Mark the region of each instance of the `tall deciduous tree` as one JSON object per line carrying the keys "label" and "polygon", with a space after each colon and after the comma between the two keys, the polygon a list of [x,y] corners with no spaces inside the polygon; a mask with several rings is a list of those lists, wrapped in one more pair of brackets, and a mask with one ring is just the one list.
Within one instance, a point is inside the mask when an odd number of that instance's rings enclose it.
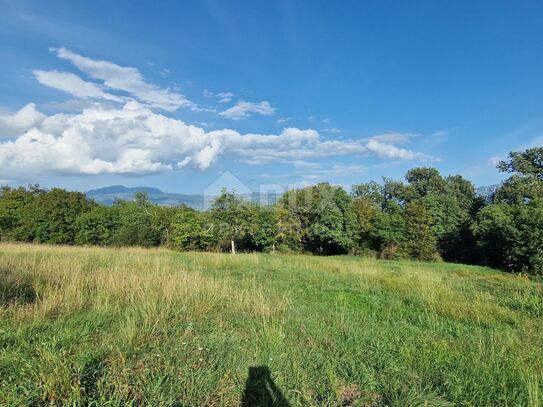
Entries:
{"label": "tall deciduous tree", "polygon": [[411,258],[422,260],[430,260],[434,258],[436,253],[436,239],[432,231],[433,222],[432,217],[425,205],[421,200],[411,201],[406,207],[404,212],[405,224],[405,241],[403,249]]}
{"label": "tall deciduous tree", "polygon": [[295,251],[302,251],[302,241],[303,231],[302,222],[299,216],[298,216],[286,206],[284,202],[281,202],[274,207],[274,215],[277,231],[277,242],[282,250]]}
{"label": "tall deciduous tree", "polygon": [[385,201],[384,190],[383,186],[374,181],[371,181],[366,183],[356,184],[352,186],[352,193],[353,198],[357,198],[371,203],[380,208],[384,205]]}
{"label": "tall deciduous tree", "polygon": [[351,198],[341,187],[333,186],[327,183],[322,183],[314,186],[288,192],[281,198],[281,205],[286,208],[301,226],[302,234],[302,244],[305,250],[321,254],[331,254],[346,253],[352,249],[355,241],[357,228],[356,216],[353,210]]}
{"label": "tall deciduous tree", "polygon": [[275,249],[279,233],[274,211],[273,207],[251,203],[246,205],[247,219],[247,224],[246,243],[249,249],[253,250],[271,252],[275,251]]}
{"label": "tall deciduous tree", "polygon": [[397,257],[401,257],[401,250],[406,239],[405,226],[405,220],[403,214],[403,209],[394,199],[386,202],[382,211],[376,214],[375,223],[375,238],[377,243],[375,248],[380,252],[382,258],[388,258],[392,259]]}
{"label": "tall deciduous tree", "polygon": [[436,194],[444,194],[448,193],[447,184],[437,169],[429,167],[417,167],[409,170],[406,174],[405,178],[409,186],[406,193],[406,200],[409,201],[419,199],[431,193]]}
{"label": "tall deciduous tree", "polygon": [[481,260],[492,266],[501,268],[509,271],[543,275],[543,200],[536,199],[524,204],[493,204],[481,209],[472,227],[479,247]]}
{"label": "tall deciduous tree", "polygon": [[513,173],[513,175],[503,183],[496,191],[493,198],[495,203],[508,203],[512,204],[521,203],[534,199],[543,198],[543,147],[535,147],[519,152],[510,152],[508,160],[500,161],[497,167],[500,171],[505,172]]}
{"label": "tall deciduous tree", "polygon": [[516,173],[522,176],[529,176],[543,181],[543,147],[533,147],[520,152],[510,152],[508,160],[500,161],[497,166],[500,171],[505,172]]}
{"label": "tall deciduous tree", "polygon": [[215,234],[221,239],[226,239],[230,241],[231,254],[236,254],[236,241],[240,241],[244,238],[248,228],[245,206],[243,200],[233,192],[223,191],[214,201],[211,208],[211,216]]}
{"label": "tall deciduous tree", "polygon": [[185,250],[205,250],[210,246],[212,239],[210,228],[205,221],[206,213],[202,212],[198,212],[191,208],[186,207],[178,208],[178,212],[174,217],[172,221],[171,244],[174,248]]}

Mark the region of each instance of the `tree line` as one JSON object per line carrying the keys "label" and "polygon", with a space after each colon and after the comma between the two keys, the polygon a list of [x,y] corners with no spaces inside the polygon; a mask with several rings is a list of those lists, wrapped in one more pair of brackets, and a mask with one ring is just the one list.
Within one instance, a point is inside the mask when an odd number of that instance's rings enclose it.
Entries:
{"label": "tree line", "polygon": [[185,205],[165,207],[152,204],[145,193],[137,193],[134,201],[117,201],[111,206],[99,205],[81,193],[55,188],[47,190],[36,185],[16,188],[5,186],[0,190],[0,240],[6,241],[36,242],[54,244],[137,246],[149,247],[162,245],[180,250],[215,251],[247,251],[309,253],[321,255],[350,254],[373,256],[385,259],[439,260],[488,265],[512,272],[543,275],[543,148],[531,148],[524,151],[510,153],[508,159],[498,163],[498,170],[512,174],[490,197],[478,195],[473,184],[459,175],[443,177],[436,168],[422,167],[408,170],[404,182],[385,178],[382,183],[370,182],[354,185],[349,193],[341,187],[324,183],[285,192],[274,205],[262,205],[246,201],[232,191],[224,191],[214,201],[209,211],[197,211]]}

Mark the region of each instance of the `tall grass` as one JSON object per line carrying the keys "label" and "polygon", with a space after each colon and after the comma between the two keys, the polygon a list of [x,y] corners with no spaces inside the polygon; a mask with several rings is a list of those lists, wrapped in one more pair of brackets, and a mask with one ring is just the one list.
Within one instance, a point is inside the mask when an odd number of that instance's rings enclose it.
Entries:
{"label": "tall grass", "polygon": [[442,263],[387,262],[345,256],[329,257],[179,253],[164,250],[83,248],[1,244],[0,249],[0,405],[120,405],[235,406],[245,400],[251,372],[269,372],[271,381],[291,405],[398,405],[543,405],[543,289],[540,283],[488,269]]}

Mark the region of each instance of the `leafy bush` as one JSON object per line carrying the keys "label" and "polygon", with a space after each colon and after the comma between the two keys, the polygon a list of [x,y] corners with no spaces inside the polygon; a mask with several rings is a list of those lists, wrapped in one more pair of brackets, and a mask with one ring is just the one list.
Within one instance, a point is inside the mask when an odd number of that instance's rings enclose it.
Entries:
{"label": "leafy bush", "polygon": [[70,192],[57,188],[49,190],[42,189],[37,186],[32,186],[27,189],[3,187],[0,196],[0,231],[2,238],[29,242],[34,241],[41,243],[64,244],[74,244],[76,231],[76,219],[83,213],[87,212],[96,205],[81,192]]}
{"label": "leafy bush", "polygon": [[297,190],[292,190],[283,195],[280,204],[289,213],[291,222],[300,227],[301,246],[304,250],[315,253],[325,255],[348,253],[354,246],[358,228],[355,214],[352,207],[352,201],[348,194],[340,187],[333,186],[327,183],[323,183]]}
{"label": "leafy bush", "polygon": [[177,214],[176,214],[172,222],[171,246],[177,249],[186,250],[204,250],[210,247],[213,238],[208,228],[204,223],[204,215],[197,212],[189,208],[185,208]]}
{"label": "leafy bush", "polygon": [[543,200],[535,200],[528,203],[512,205],[502,204],[493,204],[481,209],[472,227],[473,232],[477,240],[481,258],[490,265],[514,272],[543,275]]}
{"label": "leafy bush", "polygon": [[75,223],[76,231],[75,243],[81,245],[106,245],[110,243],[120,225],[120,215],[117,207],[98,206],[89,211],[79,216]]}
{"label": "leafy bush", "polygon": [[127,224],[120,227],[112,237],[111,244],[118,246],[135,246],[150,247],[159,245],[161,237],[160,231],[152,227],[139,224]]}

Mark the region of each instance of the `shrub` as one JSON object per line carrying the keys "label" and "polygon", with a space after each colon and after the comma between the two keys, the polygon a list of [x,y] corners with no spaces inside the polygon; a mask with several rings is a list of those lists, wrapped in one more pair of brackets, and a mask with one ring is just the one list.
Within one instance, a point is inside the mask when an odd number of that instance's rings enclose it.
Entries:
{"label": "shrub", "polygon": [[106,245],[110,243],[120,224],[119,212],[117,207],[98,206],[89,211],[79,216],[75,224],[76,230],[75,243],[81,245]]}
{"label": "shrub", "polygon": [[205,250],[211,245],[212,237],[208,230],[204,225],[203,214],[197,212],[189,208],[184,208],[180,213],[176,214],[172,222],[172,233],[170,239],[172,247],[183,250]]}
{"label": "shrub", "polygon": [[543,275],[543,200],[535,200],[528,203],[512,205],[502,204],[495,204],[487,206],[480,211],[472,227],[482,259],[489,265],[514,272]]}
{"label": "shrub", "polygon": [[137,246],[150,247],[159,245],[161,237],[160,231],[152,227],[138,224],[127,224],[120,227],[113,236],[111,240],[111,243],[116,246]]}

